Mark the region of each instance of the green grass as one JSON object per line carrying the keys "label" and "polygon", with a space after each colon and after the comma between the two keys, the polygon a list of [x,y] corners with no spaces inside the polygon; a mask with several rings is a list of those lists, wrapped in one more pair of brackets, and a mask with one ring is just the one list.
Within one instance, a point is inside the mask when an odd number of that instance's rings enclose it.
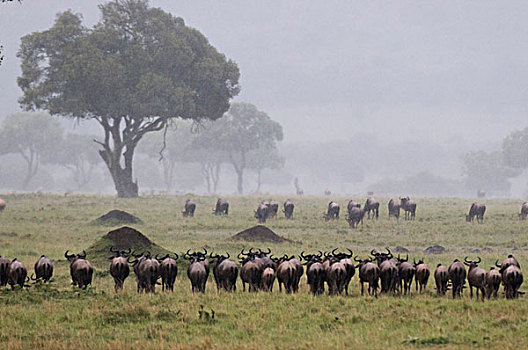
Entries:
{"label": "green grass", "polygon": [[[96,271],[93,287],[83,292],[71,287],[68,266],[63,256],[65,250],[78,252],[91,246],[115,227],[93,225],[93,220],[112,209],[121,209],[141,218],[143,222],[132,226],[162,247],[179,253],[204,247],[219,253],[227,251],[234,257],[243,247],[269,247],[277,254],[297,254],[301,251],[331,250],[336,247],[352,249],[356,255],[366,256],[372,248],[403,246],[411,250],[410,257],[423,258],[433,271],[437,263],[449,264],[454,258],[482,256],[482,267],[488,268],[512,252],[524,267],[528,262],[528,222],[517,221],[520,200],[486,200],[487,210],[484,224],[467,224],[464,216],[472,201],[452,198],[418,198],[417,219],[413,222],[388,220],[386,205],[388,198],[377,198],[381,201],[380,220],[366,221],[358,230],[351,230],[343,218],[332,223],[321,220],[330,197],[291,197],[296,205],[293,221],[286,221],[282,216],[267,223],[269,228],[293,242],[278,244],[235,242],[230,239],[234,234],[256,224],[253,213],[262,196],[228,197],[231,212],[227,218],[210,214],[217,197],[194,197],[197,204],[195,218],[183,218],[181,212],[186,196],[143,197],[138,199],[119,199],[107,196],[5,195],[7,207],[0,217],[0,255],[20,259],[33,273],[33,264],[42,253],[51,256],[55,265],[55,282],[48,286],[35,286],[27,290],[0,290],[0,341],[7,348],[107,348],[111,349],[138,348],[277,348],[286,349],[309,348],[456,348],[524,348],[528,346],[528,304],[524,298],[512,301],[503,299],[480,302],[470,299],[467,290],[463,299],[438,298],[433,294],[434,280],[430,278],[427,294],[408,297],[361,297],[357,276],[352,280],[350,297],[310,296],[303,276],[300,293],[293,295],[279,294],[276,285],[273,293],[241,293],[240,280],[237,293],[217,292],[211,275],[205,295],[193,295],[182,264],[173,293],[158,292],[154,295],[135,294],[134,276],[126,280],[124,291],[117,296],[113,291],[113,282],[107,272],[109,263],[101,259],[94,259]],[[445,255],[425,256],[423,250],[434,243],[446,247]],[[348,198],[334,198],[344,211]],[[472,249],[490,248],[476,255]],[[286,197],[272,196],[282,202]]]}

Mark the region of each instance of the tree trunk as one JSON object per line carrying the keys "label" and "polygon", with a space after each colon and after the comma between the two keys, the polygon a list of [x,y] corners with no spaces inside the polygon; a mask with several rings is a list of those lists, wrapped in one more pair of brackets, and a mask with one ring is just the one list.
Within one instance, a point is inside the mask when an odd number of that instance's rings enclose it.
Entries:
{"label": "tree trunk", "polygon": [[259,168],[257,171],[257,184],[256,193],[260,193],[261,183],[261,171]]}
{"label": "tree trunk", "polygon": [[236,170],[237,176],[237,188],[238,194],[243,194],[243,168],[239,168],[241,169]]}
{"label": "tree trunk", "polygon": [[221,168],[221,163],[215,163],[213,170],[212,176],[213,186],[213,193],[217,193],[217,189],[218,185],[220,172]]}

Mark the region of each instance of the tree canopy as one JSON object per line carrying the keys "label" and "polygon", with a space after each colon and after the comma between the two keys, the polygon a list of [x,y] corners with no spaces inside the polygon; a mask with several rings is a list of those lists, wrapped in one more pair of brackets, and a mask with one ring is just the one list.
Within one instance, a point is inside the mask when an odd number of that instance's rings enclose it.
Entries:
{"label": "tree canopy", "polygon": [[33,33],[23,37],[18,56],[22,61],[22,75],[17,81],[24,93],[19,103],[27,109],[46,109],[52,113],[74,118],[96,120],[104,130],[104,136],[96,141],[101,147],[99,153],[109,169],[119,197],[135,197],[138,193],[138,186],[133,180],[132,165],[135,148],[145,134],[163,129],[176,117],[195,120],[221,118],[228,108],[230,99],[239,92],[239,73],[237,65],[216,50],[200,32],[185,25],[183,20],[159,9],[149,7],[147,0],[116,0],[99,6],[102,15],[100,20],[92,29],[82,25],[82,16],[68,11],[58,14],[54,26],[45,31]]}

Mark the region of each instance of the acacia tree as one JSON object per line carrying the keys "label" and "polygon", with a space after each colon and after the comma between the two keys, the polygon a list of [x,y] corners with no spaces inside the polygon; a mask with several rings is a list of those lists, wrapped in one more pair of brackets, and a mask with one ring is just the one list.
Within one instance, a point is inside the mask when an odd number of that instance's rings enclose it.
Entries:
{"label": "acacia tree", "polygon": [[92,28],[83,27],[80,15],[68,11],[58,14],[55,24],[49,30],[33,33],[23,37],[18,55],[22,60],[22,76],[17,80],[24,93],[20,103],[27,109],[47,109],[52,113],[72,118],[96,120],[104,130],[104,137],[95,141],[101,146],[99,153],[109,170],[119,197],[138,197],[138,185],[133,179],[133,159],[135,148],[146,133],[163,130],[174,117],[197,120],[220,118],[229,107],[229,100],[239,92],[238,82],[239,74],[237,65],[216,50],[200,32],[185,25],[183,19],[175,17],[157,8],[149,8],[147,0],[116,0],[99,6],[102,14],[101,20]]}
{"label": "acacia tree", "polygon": [[237,190],[239,194],[243,194],[243,180],[244,172],[250,163],[248,157],[250,152],[260,148],[269,149],[276,148],[276,142],[282,140],[283,136],[282,126],[278,123],[274,121],[265,113],[257,109],[254,105],[247,103],[233,103],[225,116],[212,124],[212,125],[203,136],[202,142],[209,145],[217,150],[225,152],[228,161],[233,167],[237,175]]}
{"label": "acacia tree", "polygon": [[55,162],[54,156],[58,151],[62,138],[63,130],[60,124],[47,113],[41,112],[21,112],[13,114],[7,116],[2,123],[0,131],[0,155],[14,153],[19,154],[24,160],[27,166],[27,170],[22,183],[22,188],[26,190],[31,180],[37,173],[42,162]]}

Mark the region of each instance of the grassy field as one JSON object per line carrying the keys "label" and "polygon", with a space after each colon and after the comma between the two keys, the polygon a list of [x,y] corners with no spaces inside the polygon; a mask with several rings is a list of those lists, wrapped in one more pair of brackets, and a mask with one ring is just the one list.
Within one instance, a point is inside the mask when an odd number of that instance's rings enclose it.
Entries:
{"label": "grassy field", "polygon": [[[42,253],[51,256],[55,265],[55,282],[45,286],[34,286],[28,290],[0,289],[0,341],[5,348],[102,348],[115,349],[138,348],[279,348],[283,349],[312,348],[421,348],[425,347],[522,349],[528,346],[528,304],[523,297],[513,301],[502,298],[482,303],[469,298],[469,292],[460,300],[434,296],[434,280],[430,278],[427,293],[408,297],[361,297],[357,275],[351,282],[351,295],[347,297],[310,296],[303,276],[300,293],[293,295],[280,294],[275,286],[274,293],[241,293],[241,283],[236,293],[218,292],[211,275],[204,295],[193,295],[184,269],[180,269],[173,294],[157,291],[155,295],[136,295],[134,276],[126,280],[124,291],[117,296],[113,291],[113,282],[108,274],[108,263],[96,260],[96,273],[92,288],[80,292],[70,285],[69,268],[63,256],[66,249],[77,252],[86,249],[116,226],[95,225],[92,220],[113,209],[124,210],[139,217],[143,223],[132,226],[163,247],[179,253],[204,247],[219,253],[228,251],[233,256],[243,248],[253,247],[270,248],[277,255],[348,247],[358,256],[366,256],[372,248],[403,246],[410,250],[410,257],[423,258],[432,270],[440,263],[448,264],[455,258],[483,258],[481,266],[487,269],[510,253],[515,255],[523,268],[528,262],[528,223],[517,220],[521,202],[514,200],[486,200],[487,210],[484,225],[465,223],[465,217],[472,200],[451,198],[418,198],[417,219],[412,222],[388,220],[386,204],[389,198],[379,198],[381,205],[379,221],[366,221],[359,229],[351,230],[345,220],[325,222],[322,218],[330,197],[291,197],[296,205],[293,221],[286,221],[283,216],[267,222],[267,227],[293,242],[280,244],[231,241],[230,236],[257,223],[252,214],[263,196],[227,197],[231,205],[229,217],[217,217],[211,214],[216,198],[194,196],[197,206],[195,218],[183,218],[181,212],[186,196],[167,196],[120,199],[108,196],[82,196],[22,195],[0,195],[9,205],[0,217],[0,255],[21,260],[33,273],[33,264]],[[443,245],[447,250],[442,255],[423,255],[424,248],[435,244]],[[332,197],[344,209],[349,198]],[[286,197],[272,196],[281,203]],[[476,255],[474,249],[484,250]]]}

